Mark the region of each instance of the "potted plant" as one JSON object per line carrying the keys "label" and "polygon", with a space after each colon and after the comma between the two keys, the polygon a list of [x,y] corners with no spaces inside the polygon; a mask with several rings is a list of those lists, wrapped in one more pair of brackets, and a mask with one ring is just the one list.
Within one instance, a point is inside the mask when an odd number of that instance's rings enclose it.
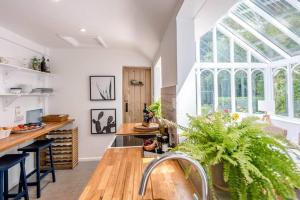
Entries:
{"label": "potted plant", "polygon": [[161,102],[162,101],[158,100],[152,103],[152,104],[148,106],[148,110],[152,112],[157,119],[160,119],[162,117],[161,110]]}
{"label": "potted plant", "polygon": [[230,193],[231,199],[235,200],[246,199],[256,200],[275,199],[296,199],[295,189],[300,187],[300,174],[294,162],[288,154],[289,145],[287,141],[272,137],[265,133],[262,129],[262,125],[256,122],[258,118],[252,117],[245,118],[238,123],[239,116],[235,114],[232,116],[228,113],[215,112],[206,116],[190,117],[190,122],[189,127],[185,128],[181,127],[184,131],[183,135],[187,139],[178,145],[175,150],[186,153],[201,163],[206,169],[211,192],[213,199],[217,199],[215,195],[213,184],[214,184],[212,168],[219,168],[222,180],[227,184]]}
{"label": "potted plant", "polygon": [[40,71],[40,66],[41,60],[35,57],[31,59],[32,69]]}

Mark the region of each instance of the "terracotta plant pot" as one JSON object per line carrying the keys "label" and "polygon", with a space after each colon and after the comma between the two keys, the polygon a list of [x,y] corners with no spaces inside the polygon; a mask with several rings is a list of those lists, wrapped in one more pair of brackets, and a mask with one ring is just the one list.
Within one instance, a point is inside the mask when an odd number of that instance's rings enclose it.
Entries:
{"label": "terracotta plant pot", "polygon": [[223,164],[218,164],[216,165],[215,165],[211,167],[212,177],[213,185],[217,188],[223,191],[228,192],[229,190],[228,184],[226,183],[225,182],[223,176],[224,178],[223,174],[224,176],[223,170],[224,172]]}

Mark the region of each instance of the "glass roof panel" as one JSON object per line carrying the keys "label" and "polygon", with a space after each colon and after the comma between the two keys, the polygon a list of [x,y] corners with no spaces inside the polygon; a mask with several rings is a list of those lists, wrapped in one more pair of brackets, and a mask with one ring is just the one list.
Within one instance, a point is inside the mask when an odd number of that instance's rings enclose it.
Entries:
{"label": "glass roof panel", "polygon": [[299,36],[300,36],[300,11],[294,7],[285,0],[251,0],[251,1],[266,12],[273,17],[292,31]]}
{"label": "glass roof panel", "polygon": [[227,17],[223,19],[221,23],[230,31],[235,35],[241,39],[258,52],[265,57],[272,61],[283,59],[284,58],[280,55],[274,50],[264,43],[251,33],[245,29],[239,24],[230,18]]}
{"label": "glass roof panel", "polygon": [[290,55],[293,56],[300,54],[300,45],[285,34],[275,26],[262,17],[245,4],[241,3],[239,6],[238,5],[234,11],[233,9],[233,13],[265,37]]}

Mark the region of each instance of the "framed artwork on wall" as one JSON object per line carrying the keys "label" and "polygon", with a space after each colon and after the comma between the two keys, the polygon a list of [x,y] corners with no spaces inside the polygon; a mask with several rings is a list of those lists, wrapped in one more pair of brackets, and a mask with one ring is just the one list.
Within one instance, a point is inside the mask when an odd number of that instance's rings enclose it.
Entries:
{"label": "framed artwork on wall", "polygon": [[89,77],[90,83],[90,100],[93,101],[107,101],[114,100],[116,99],[115,94],[115,76],[91,76]]}
{"label": "framed artwork on wall", "polygon": [[105,134],[116,133],[116,109],[91,109],[90,113],[91,117],[91,134]]}

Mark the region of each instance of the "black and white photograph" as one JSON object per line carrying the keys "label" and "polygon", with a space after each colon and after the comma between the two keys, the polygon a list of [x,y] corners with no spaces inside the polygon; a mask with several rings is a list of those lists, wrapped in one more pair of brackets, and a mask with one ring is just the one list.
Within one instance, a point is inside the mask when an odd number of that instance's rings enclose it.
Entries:
{"label": "black and white photograph", "polygon": [[91,133],[94,134],[105,134],[116,133],[116,109],[91,109]]}
{"label": "black and white photograph", "polygon": [[115,100],[115,76],[90,76],[90,100],[93,101],[104,101]]}

